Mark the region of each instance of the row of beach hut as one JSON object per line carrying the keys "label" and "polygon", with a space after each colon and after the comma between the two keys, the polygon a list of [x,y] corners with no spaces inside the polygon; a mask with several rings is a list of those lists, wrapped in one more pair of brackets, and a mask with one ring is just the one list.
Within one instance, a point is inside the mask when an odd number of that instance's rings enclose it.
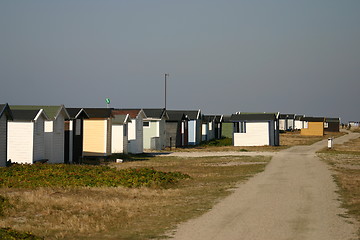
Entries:
{"label": "row of beach hut", "polygon": [[43,162],[56,163],[80,163],[84,157],[101,157],[105,158],[115,153],[136,154],[141,153],[145,150],[162,150],[168,147],[183,147],[197,145],[204,141],[226,137],[233,138],[233,146],[244,146],[279,145],[279,132],[285,131],[301,130],[302,135],[323,135],[325,130],[334,131],[339,131],[340,119],[336,118],[313,118],[291,114],[269,113],[245,113],[239,112],[228,116],[220,115],[203,115],[200,110],[168,110],[159,108],[155,109],[127,109],[105,108],[66,108],[62,105],[56,106],[40,106],[0,104],[0,166],[5,166],[8,162],[25,163]]}

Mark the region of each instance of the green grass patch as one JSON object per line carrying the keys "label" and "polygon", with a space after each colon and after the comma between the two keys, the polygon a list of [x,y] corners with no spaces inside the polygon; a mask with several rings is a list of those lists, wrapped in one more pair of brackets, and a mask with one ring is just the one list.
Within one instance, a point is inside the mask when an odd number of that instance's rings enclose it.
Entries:
{"label": "green grass patch", "polygon": [[188,175],[177,172],[162,172],[149,168],[125,169],[119,170],[106,166],[78,165],[52,164],[43,164],[23,165],[15,164],[10,167],[0,169],[0,187],[17,188],[57,187],[116,187],[120,186],[129,187],[167,187],[176,183],[181,179],[188,178],[190,177]]}
{"label": "green grass patch", "polygon": [[208,141],[201,142],[197,147],[219,147],[228,146],[232,146],[232,138],[223,138],[221,139],[216,139]]}

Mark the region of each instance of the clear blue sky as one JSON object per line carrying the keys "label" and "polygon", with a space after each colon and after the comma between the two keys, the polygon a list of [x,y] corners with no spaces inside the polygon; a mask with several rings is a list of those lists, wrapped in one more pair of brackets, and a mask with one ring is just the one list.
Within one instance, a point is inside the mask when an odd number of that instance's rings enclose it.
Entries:
{"label": "clear blue sky", "polygon": [[70,0],[1,0],[0,5],[0,102],[12,104],[63,104],[70,107],[106,107],[105,98],[111,98],[111,107],[130,108],[164,107],[164,73],[168,73],[168,109],[200,109],[207,114],[229,114],[237,111],[297,113],[318,116],[342,117],[344,121],[360,120],[359,98],[360,82],[360,0],[354,0],[216,0]]}

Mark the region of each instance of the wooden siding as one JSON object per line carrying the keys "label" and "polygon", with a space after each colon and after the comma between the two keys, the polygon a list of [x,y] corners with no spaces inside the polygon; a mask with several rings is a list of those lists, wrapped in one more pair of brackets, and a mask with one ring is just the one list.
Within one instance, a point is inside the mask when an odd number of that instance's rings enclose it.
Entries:
{"label": "wooden siding", "polygon": [[196,120],[192,120],[190,121],[189,122],[189,135],[188,133],[189,139],[189,145],[195,145],[199,144],[197,142],[196,136],[197,138],[197,122]]}
{"label": "wooden siding", "polygon": [[198,120],[192,120],[188,121],[188,139],[189,137],[188,144],[191,145],[197,145],[201,143],[202,139],[202,125],[201,120],[197,119]]}
{"label": "wooden siding", "polygon": [[160,132],[159,125],[159,121],[155,120],[147,120],[145,121],[149,123],[149,126],[144,126],[143,129],[143,145],[144,149],[151,149],[151,144],[152,138],[159,137],[159,130]]}
{"label": "wooden siding", "polygon": [[308,136],[323,136],[324,134],[324,123],[322,122],[307,122],[309,123],[304,125],[307,125],[307,128],[305,128],[301,129],[301,135]]}
{"label": "wooden siding", "polygon": [[83,132],[84,120],[82,119],[76,119],[73,125],[73,132],[74,130],[75,134],[73,134],[73,156],[72,158],[74,163],[80,163],[83,156],[83,136],[84,130]]}
{"label": "wooden siding", "polygon": [[7,121],[6,116],[4,113],[0,118],[0,167],[2,167],[6,166],[7,158]]}
{"label": "wooden siding", "polygon": [[340,123],[334,122],[329,122],[328,124],[328,128],[327,126],[326,131],[333,132],[339,132],[340,130]]}
{"label": "wooden siding", "polygon": [[65,121],[65,127],[64,129],[65,133],[64,137],[65,141],[64,150],[64,163],[73,163],[73,145],[74,147],[73,138],[73,133],[74,135],[73,127],[74,129],[73,125],[75,124],[73,120],[67,120],[69,121]]}
{"label": "wooden siding", "polygon": [[33,122],[9,122],[8,125],[8,159],[11,159],[12,162],[21,163],[26,163],[33,164],[33,158],[34,130],[34,126]]}
{"label": "wooden siding", "polygon": [[270,145],[270,141],[269,128],[269,123],[267,122],[246,122],[246,133],[234,133],[233,136],[233,142],[234,146],[259,146]]}
{"label": "wooden siding", "polygon": [[304,125],[303,121],[297,120],[295,120],[295,129],[299,130],[303,128],[304,126]]}
{"label": "wooden siding", "polygon": [[295,129],[295,120],[293,119],[288,119],[288,129]]}
{"label": "wooden siding", "polygon": [[208,124],[204,123],[202,125],[202,141],[207,141],[208,139],[208,133],[209,129],[208,128]]}
{"label": "wooden siding", "polygon": [[202,132],[201,120],[199,119],[197,120],[196,121],[196,144],[200,144],[201,142],[202,136],[201,132]]}
{"label": "wooden siding", "polygon": [[159,150],[163,150],[165,147],[166,141],[165,120],[163,119],[161,120],[147,120],[145,121],[149,122],[149,127],[143,127],[143,148],[146,149]]}
{"label": "wooden siding", "polygon": [[107,137],[105,133],[106,133],[107,129],[107,120],[95,120],[91,119],[93,120],[84,120],[84,137],[83,146],[84,156],[105,156],[107,155],[106,148],[106,141]]}
{"label": "wooden siding", "polygon": [[64,160],[65,163],[80,163],[83,156],[83,119],[76,119],[74,120],[68,120],[66,125],[67,127],[68,128],[64,129],[65,133],[64,137],[65,139],[65,145],[64,147],[65,151]]}
{"label": "wooden siding", "polygon": [[33,161],[36,161],[45,159],[45,147],[44,128],[44,120],[41,118],[40,118],[34,122],[34,127],[33,142],[34,140],[33,147]]}
{"label": "wooden siding", "polygon": [[139,115],[129,123],[128,124],[129,131],[128,132],[128,137],[129,143],[128,147],[129,153],[137,154],[139,153],[143,153],[143,120],[142,116]]}
{"label": "wooden siding", "polygon": [[219,139],[221,138],[222,128],[222,123],[215,123],[215,139]]}
{"label": "wooden siding", "polygon": [[216,128],[215,123],[214,121],[210,122],[207,124],[209,125],[208,130],[209,128],[207,139],[208,137],[207,141],[215,139],[215,132]]}
{"label": "wooden siding", "polygon": [[59,115],[54,122],[53,141],[52,158],[51,163],[64,163],[64,124],[65,120],[63,115]]}
{"label": "wooden siding", "polygon": [[280,119],[279,122],[279,130],[285,131],[286,129],[287,131],[287,119]]}
{"label": "wooden siding", "polygon": [[113,125],[112,128],[112,134],[111,145],[112,153],[127,153],[127,149],[125,149],[125,141],[127,144],[127,138],[128,137],[124,136],[124,125],[120,125]]}
{"label": "wooden siding", "polygon": [[53,139],[52,137],[53,125],[54,125],[53,121],[45,121],[44,135],[45,139],[45,158],[50,160],[49,161],[51,162],[52,158]]}
{"label": "wooden siding", "polygon": [[[166,146],[170,147],[183,147],[188,146],[188,121],[182,121],[180,122],[166,122]],[[171,142],[170,140],[171,137]]]}
{"label": "wooden siding", "polygon": [[176,143],[178,132],[178,122],[166,122],[166,146],[169,147],[176,147]]}
{"label": "wooden siding", "polygon": [[106,121],[106,131],[104,133],[106,136],[106,143],[105,141],[106,149],[106,155],[111,155],[111,139],[112,133],[111,135],[112,131],[112,122],[111,118]]}
{"label": "wooden siding", "polygon": [[161,149],[158,150],[162,150],[165,149],[166,141],[166,123],[165,119],[164,119],[159,122],[159,134]]}

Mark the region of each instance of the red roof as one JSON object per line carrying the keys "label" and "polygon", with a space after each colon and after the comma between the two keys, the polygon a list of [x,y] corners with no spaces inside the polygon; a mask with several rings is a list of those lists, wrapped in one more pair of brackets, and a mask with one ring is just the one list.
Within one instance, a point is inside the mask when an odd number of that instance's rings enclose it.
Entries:
{"label": "red roof", "polygon": [[129,114],[132,119],[133,117],[133,119],[137,117],[137,116],[141,110],[142,109],[123,109],[119,110],[119,109],[117,110],[112,110],[112,114],[115,115],[124,115]]}

